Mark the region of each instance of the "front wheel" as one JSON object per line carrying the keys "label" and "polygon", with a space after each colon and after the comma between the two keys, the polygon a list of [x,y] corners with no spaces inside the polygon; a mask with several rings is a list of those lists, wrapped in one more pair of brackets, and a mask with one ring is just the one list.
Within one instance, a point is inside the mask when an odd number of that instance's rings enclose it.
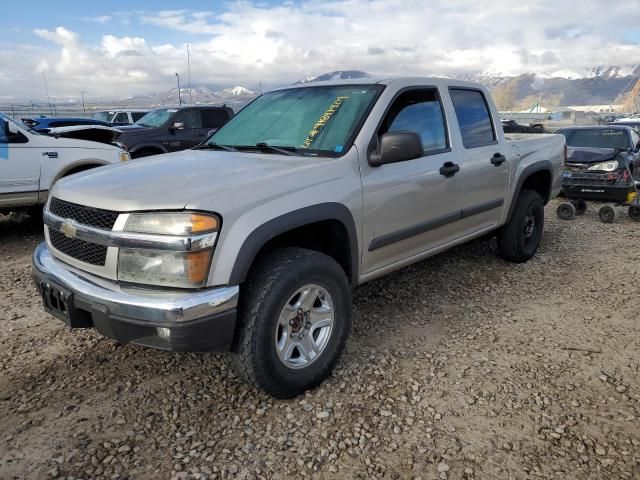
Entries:
{"label": "front wheel", "polygon": [[252,271],[242,293],[239,308],[239,330],[232,351],[229,355],[230,366],[240,378],[278,398],[290,398],[318,385],[330,374],[344,348],[351,327],[351,293],[349,283],[342,267],[330,257],[318,252],[297,248],[283,248],[263,257]]}
{"label": "front wheel", "polygon": [[506,260],[518,263],[526,262],[536,253],[543,233],[544,217],[544,209],[542,199],[537,192],[530,190],[522,190],[517,199],[510,220],[500,231],[498,238],[498,244],[500,255]]}

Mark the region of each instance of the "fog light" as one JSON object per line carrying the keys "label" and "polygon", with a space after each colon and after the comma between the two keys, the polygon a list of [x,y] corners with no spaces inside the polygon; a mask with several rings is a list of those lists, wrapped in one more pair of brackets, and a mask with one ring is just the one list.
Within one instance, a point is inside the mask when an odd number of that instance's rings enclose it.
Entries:
{"label": "fog light", "polygon": [[158,327],[156,329],[157,335],[161,338],[166,339],[170,339],[171,333],[170,328]]}

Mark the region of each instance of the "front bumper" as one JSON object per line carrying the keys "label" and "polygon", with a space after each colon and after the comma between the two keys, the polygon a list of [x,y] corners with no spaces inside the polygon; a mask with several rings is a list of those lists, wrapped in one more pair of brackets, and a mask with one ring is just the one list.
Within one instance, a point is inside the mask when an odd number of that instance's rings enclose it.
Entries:
{"label": "front bumper", "polygon": [[122,286],[114,282],[91,275],[64,264],[52,256],[44,242],[34,251],[32,275],[34,282],[43,299],[45,310],[59,318],[72,328],[96,328],[100,333],[121,343],[133,343],[171,351],[217,351],[230,349],[235,331],[236,311],[239,292],[239,286],[223,287],[198,290],[154,289]]}

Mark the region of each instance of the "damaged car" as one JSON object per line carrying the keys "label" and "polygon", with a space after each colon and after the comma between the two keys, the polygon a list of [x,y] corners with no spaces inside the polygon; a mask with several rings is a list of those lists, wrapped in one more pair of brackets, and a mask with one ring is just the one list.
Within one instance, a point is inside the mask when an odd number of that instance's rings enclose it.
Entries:
{"label": "damaged car", "polygon": [[[634,220],[640,221],[640,209],[638,203],[637,184],[640,179],[640,136],[637,131],[627,126],[619,125],[562,128],[556,132],[565,136],[568,150],[567,160],[562,180],[562,194],[571,201],[560,204],[557,212],[559,217],[567,220],[584,213],[587,208],[587,200],[629,206],[629,216]],[[616,211],[611,205],[604,205],[599,210],[600,219],[607,224],[615,221]]]}

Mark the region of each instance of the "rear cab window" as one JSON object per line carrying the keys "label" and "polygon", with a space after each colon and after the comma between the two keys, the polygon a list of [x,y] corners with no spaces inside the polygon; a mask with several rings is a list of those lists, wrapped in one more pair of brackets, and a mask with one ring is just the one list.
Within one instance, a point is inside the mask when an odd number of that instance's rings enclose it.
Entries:
{"label": "rear cab window", "polygon": [[467,149],[481,147],[497,143],[497,138],[488,104],[484,95],[481,91],[477,90],[459,87],[453,87],[449,89],[461,135],[464,147]]}
{"label": "rear cab window", "polygon": [[378,132],[379,136],[388,132],[411,131],[419,134],[422,140],[424,155],[430,155],[449,151],[449,143],[446,126],[444,112],[437,89],[433,88],[416,88],[402,93],[394,100],[385,117]]}

